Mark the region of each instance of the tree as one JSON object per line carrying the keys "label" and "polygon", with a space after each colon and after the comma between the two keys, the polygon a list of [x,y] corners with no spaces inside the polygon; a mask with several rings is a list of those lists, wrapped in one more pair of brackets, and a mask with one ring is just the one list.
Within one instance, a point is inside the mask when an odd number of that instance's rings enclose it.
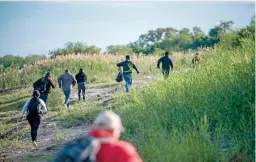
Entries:
{"label": "tree", "polygon": [[141,47],[145,47],[145,44],[146,46],[148,41],[147,34],[141,34],[139,37],[139,38],[138,42]]}
{"label": "tree", "polygon": [[169,39],[173,37],[177,34],[178,30],[171,27],[167,28],[165,30],[165,39]]}
{"label": "tree", "polygon": [[25,57],[25,60],[24,64],[32,64],[39,60],[47,59],[46,58],[46,56],[45,55],[33,54]]}
{"label": "tree", "polygon": [[111,46],[107,46],[106,52],[108,53],[115,54],[131,54],[133,53],[133,49],[127,45],[109,45]]}
{"label": "tree", "polygon": [[156,37],[156,41],[158,41],[162,40],[164,32],[165,32],[165,29],[163,28],[159,28],[155,31]]}
{"label": "tree", "polygon": [[147,36],[147,40],[154,44],[155,43],[157,42],[157,38],[156,34],[154,30],[149,30]]}
{"label": "tree", "polygon": [[220,21],[220,25],[219,25],[223,30],[225,33],[230,32],[232,28],[232,25],[235,23],[232,21]]}
{"label": "tree", "polygon": [[196,38],[203,37],[205,36],[205,34],[201,29],[201,28],[196,26],[194,27],[193,28],[193,33]]}

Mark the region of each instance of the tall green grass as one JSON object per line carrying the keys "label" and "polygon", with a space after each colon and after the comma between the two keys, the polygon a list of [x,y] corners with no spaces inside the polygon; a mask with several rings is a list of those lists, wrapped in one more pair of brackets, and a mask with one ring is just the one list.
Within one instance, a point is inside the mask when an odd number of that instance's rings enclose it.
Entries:
{"label": "tall green grass", "polygon": [[240,47],[230,51],[221,46],[214,50],[210,50],[201,58],[201,66],[183,73],[177,71],[171,74],[170,78],[163,81],[159,81],[132,92],[124,97],[120,98],[119,103],[115,106],[115,110],[121,113],[126,132],[122,138],[134,143],[145,161],[149,162],[164,161],[168,162],[175,161],[227,161],[232,158],[235,154],[246,154],[241,161],[245,161],[249,159],[254,159],[254,150],[255,136],[254,127],[255,122],[254,115],[255,115],[254,108],[255,101],[254,86],[255,82],[254,77],[254,41],[247,40],[245,39]]}

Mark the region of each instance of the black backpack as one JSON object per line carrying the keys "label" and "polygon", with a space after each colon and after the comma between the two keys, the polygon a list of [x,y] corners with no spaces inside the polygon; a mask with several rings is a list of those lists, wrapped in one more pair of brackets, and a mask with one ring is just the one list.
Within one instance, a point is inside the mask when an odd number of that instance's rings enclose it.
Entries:
{"label": "black backpack", "polygon": [[122,82],[123,80],[123,75],[122,71],[119,71],[118,76],[117,74],[116,81],[118,82]]}
{"label": "black backpack", "polygon": [[35,82],[33,86],[34,86],[34,90],[37,90],[41,93],[46,91],[47,87],[47,85],[49,82],[48,78],[44,77],[42,78],[36,82]]}
{"label": "black backpack", "polygon": [[39,108],[40,104],[39,99],[35,98],[32,98],[29,103],[27,109],[28,114],[40,114],[40,112]]}
{"label": "black backpack", "polygon": [[[99,146],[101,143],[105,143],[106,142],[101,142],[93,137],[89,135],[86,136],[82,137],[81,137],[74,140],[65,144],[64,145],[63,147],[56,155],[54,162],[96,162],[96,154],[97,154],[99,150],[94,148],[99,147],[101,146]],[[98,146],[95,145],[95,141],[98,142]]]}

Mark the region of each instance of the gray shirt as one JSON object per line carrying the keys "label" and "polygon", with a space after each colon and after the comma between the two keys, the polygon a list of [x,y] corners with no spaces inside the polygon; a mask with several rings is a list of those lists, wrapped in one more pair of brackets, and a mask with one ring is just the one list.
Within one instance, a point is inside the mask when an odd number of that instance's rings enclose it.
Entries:
{"label": "gray shirt", "polygon": [[74,86],[76,84],[76,80],[75,80],[74,76],[68,73],[66,73],[62,74],[58,79],[58,84],[60,89],[61,87],[64,91],[69,90],[70,90],[72,85]]}

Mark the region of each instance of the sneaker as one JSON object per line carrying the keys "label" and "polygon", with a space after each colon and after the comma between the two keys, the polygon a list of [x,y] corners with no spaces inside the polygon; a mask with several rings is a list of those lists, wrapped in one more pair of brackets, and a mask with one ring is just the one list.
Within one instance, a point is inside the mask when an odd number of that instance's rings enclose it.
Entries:
{"label": "sneaker", "polygon": [[37,141],[32,141],[32,143],[34,147],[38,147],[37,143],[35,142]]}

